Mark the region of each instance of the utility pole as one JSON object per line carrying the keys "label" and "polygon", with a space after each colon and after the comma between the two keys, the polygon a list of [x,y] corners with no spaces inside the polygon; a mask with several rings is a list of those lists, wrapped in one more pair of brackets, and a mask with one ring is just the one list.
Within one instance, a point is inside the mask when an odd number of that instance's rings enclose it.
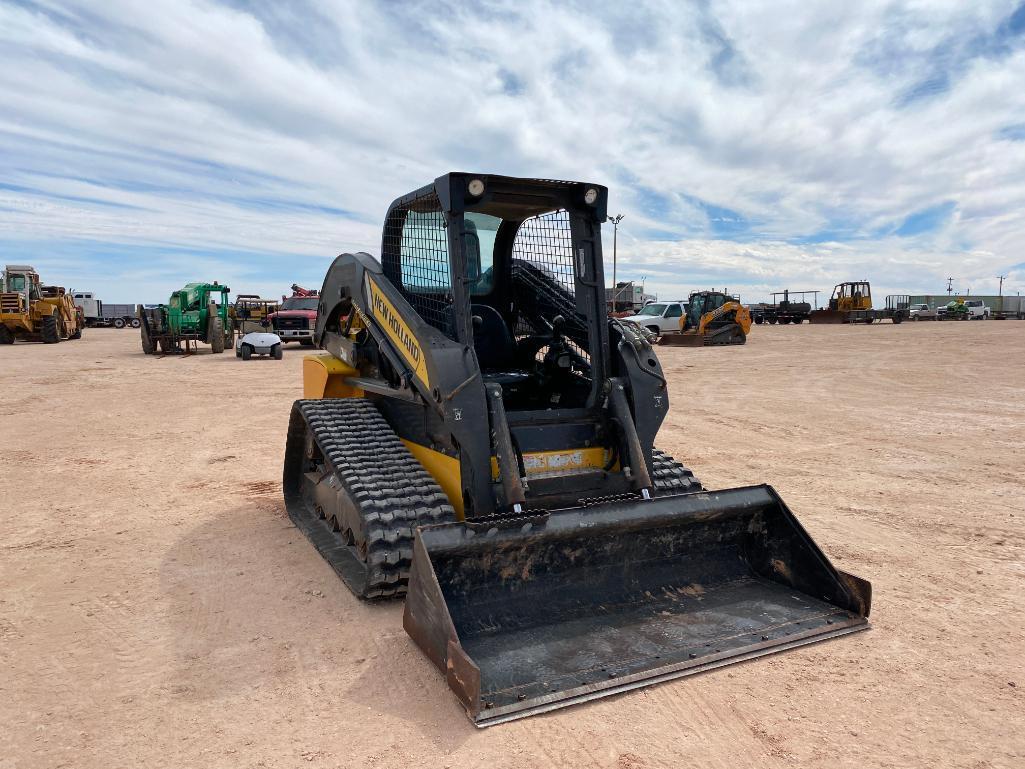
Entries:
{"label": "utility pole", "polygon": [[999,312],[1001,313],[1001,317],[1005,317],[1003,315],[1002,287],[1003,281],[1009,276],[1003,275],[998,276],[999,282],[999,289],[998,294],[1000,307],[999,308]]}
{"label": "utility pole", "polygon": [[623,213],[613,217],[608,215],[608,221],[614,224],[614,242],[613,265],[613,287],[612,312],[616,312],[616,302],[618,295],[617,272],[617,254],[618,226],[624,217]]}
{"label": "utility pole", "polygon": [[948,299],[952,292],[953,292],[952,285],[953,278],[952,277],[948,277],[948,285],[946,290],[948,294]]}

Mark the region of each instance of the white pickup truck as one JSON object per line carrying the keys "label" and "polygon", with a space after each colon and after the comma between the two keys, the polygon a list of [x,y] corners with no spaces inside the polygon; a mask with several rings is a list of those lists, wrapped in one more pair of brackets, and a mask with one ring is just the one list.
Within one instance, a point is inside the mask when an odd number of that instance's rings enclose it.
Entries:
{"label": "white pickup truck", "polygon": [[923,303],[909,305],[909,315],[911,319],[915,321],[924,320],[936,320],[938,315],[937,311],[930,308],[928,304]]}
{"label": "white pickup truck", "polygon": [[980,299],[973,300],[967,299],[964,302],[964,307],[968,310],[969,320],[979,319],[987,321],[990,317],[991,311],[989,307],[985,305],[984,301]]}
{"label": "white pickup truck", "polygon": [[634,315],[622,319],[633,322],[658,335],[668,332],[680,332],[680,321],[685,311],[685,301],[665,302],[651,303],[645,306]]}

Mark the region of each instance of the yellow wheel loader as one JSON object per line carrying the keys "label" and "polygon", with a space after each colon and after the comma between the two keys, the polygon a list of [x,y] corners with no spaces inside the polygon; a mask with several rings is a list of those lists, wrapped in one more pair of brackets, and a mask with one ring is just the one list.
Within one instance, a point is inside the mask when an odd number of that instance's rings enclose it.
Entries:
{"label": "yellow wheel loader", "polygon": [[355,595],[368,600],[405,595],[404,628],[445,677],[475,725],[484,726],[682,676],[867,628],[870,583],[836,569],[772,488],[765,485],[717,491],[705,490],[688,469],[653,447],[669,407],[668,386],[657,356],[643,335],[606,314],[601,237],[608,190],[596,184],[451,173],[393,202],[385,219],[380,260],[365,253],[343,254],[333,261],[321,290],[314,340],[324,352],[304,358],[304,397],[291,408],[282,484],[288,514]]}
{"label": "yellow wheel loader", "polygon": [[39,275],[33,267],[26,265],[6,265],[3,277],[3,288],[0,292],[0,344],[13,344],[16,340],[37,341],[52,344],[67,339],[80,339],[85,324],[83,314],[63,287],[41,285]]}
{"label": "yellow wheel loader", "polygon": [[750,309],[739,302],[739,298],[717,291],[698,291],[690,294],[684,314],[680,319],[680,332],[663,334],[658,338],[661,344],[669,346],[700,346],[745,344],[752,325]]}

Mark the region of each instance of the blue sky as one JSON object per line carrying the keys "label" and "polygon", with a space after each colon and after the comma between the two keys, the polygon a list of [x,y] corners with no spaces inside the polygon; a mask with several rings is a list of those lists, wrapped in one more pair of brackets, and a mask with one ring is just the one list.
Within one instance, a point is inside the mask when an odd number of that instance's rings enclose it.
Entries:
{"label": "blue sky", "polygon": [[[554,3],[529,0],[484,3],[195,0],[105,1],[0,0],[0,251],[7,262],[32,262],[52,282],[95,291],[109,301],[157,301],[188,280],[220,280],[238,291],[278,295],[294,282],[318,286],[333,255],[347,250],[378,251],[380,224],[389,200],[452,169],[595,181],[611,187],[610,211],[621,212],[618,277],[641,279],[664,298],[702,287],[725,286],[754,301],[780,288],[829,290],[839,280],[869,278],[878,293],[941,293],[950,274],[961,290],[995,294],[998,274],[1006,274],[1005,291],[1025,289],[1025,2],[728,2]],[[605,259],[611,277],[611,230]]]}

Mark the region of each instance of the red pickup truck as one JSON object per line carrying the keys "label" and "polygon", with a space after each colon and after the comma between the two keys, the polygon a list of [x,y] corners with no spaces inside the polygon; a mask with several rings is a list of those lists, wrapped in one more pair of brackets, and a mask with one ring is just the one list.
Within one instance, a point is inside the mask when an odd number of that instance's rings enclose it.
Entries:
{"label": "red pickup truck", "polygon": [[280,338],[284,342],[298,341],[305,346],[312,346],[314,330],[316,323],[319,298],[314,296],[295,296],[283,298],[277,311],[267,316],[268,324]]}

